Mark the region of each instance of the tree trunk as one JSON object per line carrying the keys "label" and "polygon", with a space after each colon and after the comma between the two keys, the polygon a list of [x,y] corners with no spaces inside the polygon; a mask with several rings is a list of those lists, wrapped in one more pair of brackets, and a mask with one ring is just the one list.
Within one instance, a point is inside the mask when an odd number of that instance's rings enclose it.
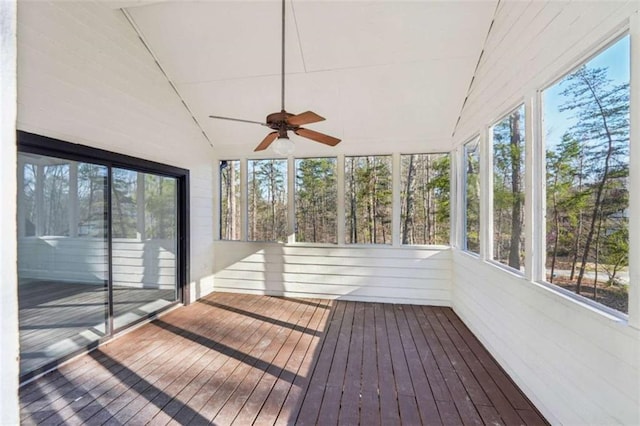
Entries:
{"label": "tree trunk", "polygon": [[252,178],[253,176],[252,185],[252,210],[253,214],[251,220],[252,240],[258,240],[257,231],[257,184],[256,167],[256,163],[252,161]]}
{"label": "tree trunk", "polygon": [[227,181],[228,189],[227,194],[229,206],[229,216],[227,224],[228,228],[228,239],[237,239],[236,231],[237,233],[236,222],[236,211],[237,207],[236,203],[235,186],[235,169],[232,162],[228,162],[229,171],[228,176],[228,183]]}
{"label": "tree trunk", "polygon": [[351,158],[351,165],[350,188],[350,212],[351,230],[350,234],[351,238],[351,243],[358,243],[357,222],[357,217],[356,194],[355,175],[354,158]]}
{"label": "tree trunk", "polygon": [[559,215],[557,203],[557,190],[556,190],[558,178],[556,173],[554,177],[553,207],[553,219],[555,231],[554,240],[554,244],[551,263],[551,268],[549,278],[549,282],[553,283],[554,276],[555,272],[555,267],[557,256],[560,229],[559,222]]}
{"label": "tree trunk", "polygon": [[602,211],[599,216],[598,224],[596,233],[595,252],[595,269],[594,273],[593,296],[593,300],[596,301],[597,299],[597,291],[598,275],[599,253],[600,238],[602,225],[603,216]]}
{"label": "tree trunk", "polygon": [[414,155],[410,155],[409,163],[408,168],[407,180],[405,190],[405,212],[404,225],[402,235],[402,244],[410,244],[409,235],[413,235],[413,200],[412,187],[414,171]]}
{"label": "tree trunk", "polygon": [[[572,264],[570,276],[569,280],[573,281],[575,276],[575,272],[578,259],[578,255],[580,247],[580,241],[582,234],[583,224],[582,209],[578,213],[578,221],[575,239],[574,238],[573,251]],[[583,179],[582,170],[584,163],[584,157],[582,151],[580,151],[579,163],[578,186],[578,193],[582,193],[583,185]],[[576,292],[579,294],[579,291]]]}
{"label": "tree trunk", "polygon": [[517,110],[510,118],[511,130],[510,144],[511,152],[511,173],[513,201],[511,219],[511,238],[509,252],[509,266],[516,269],[520,270],[520,240],[522,231],[521,216],[521,193],[520,182],[521,178],[520,153],[520,145],[521,141],[520,134],[520,115]]}
{"label": "tree trunk", "polygon": [[598,183],[590,227],[588,232],[582,257],[580,269],[576,287],[579,292],[581,285],[584,274],[586,264],[596,226],[596,222],[601,209],[602,198],[609,171],[610,162],[613,152],[613,141],[611,133],[608,126],[606,115],[598,97],[588,79],[584,78],[585,82],[591,91],[600,110],[600,114],[603,121],[603,125],[607,138],[607,152],[605,157],[604,168],[601,180]]}

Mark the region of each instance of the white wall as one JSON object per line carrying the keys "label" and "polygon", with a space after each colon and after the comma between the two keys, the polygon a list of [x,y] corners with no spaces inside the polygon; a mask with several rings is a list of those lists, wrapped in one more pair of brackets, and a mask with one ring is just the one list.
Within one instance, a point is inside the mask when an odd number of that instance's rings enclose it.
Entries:
{"label": "white wall", "polygon": [[191,186],[190,224],[192,297],[204,294],[211,289],[212,229],[212,148],[175,93],[123,13],[106,2],[67,1],[61,2],[21,2],[18,6],[18,129],[189,169]]}
{"label": "white wall", "polygon": [[406,303],[449,306],[451,298],[451,258],[449,249],[409,248],[398,248],[374,246],[317,246],[298,244],[259,243],[232,241],[217,241],[215,245],[214,290],[300,297],[337,298],[348,300],[396,303]]}
{"label": "white wall", "polygon": [[[585,425],[640,424],[640,330],[634,326],[634,319],[608,315],[602,311],[473,256],[454,249],[452,304],[456,312],[548,419],[555,424]],[[536,90],[542,89],[590,55],[628,25],[628,19],[640,6],[639,2],[501,2],[497,15],[455,136],[455,145],[460,146],[472,135],[482,133],[486,127],[525,99],[532,99]],[[631,309],[638,303],[635,287],[630,297]],[[538,248],[529,241],[527,257],[532,256]],[[638,145],[638,138],[632,135],[632,152]],[[632,268],[637,268],[640,259],[631,258]],[[534,134],[538,144],[540,136],[528,129],[528,137]],[[632,235],[632,244],[640,244],[640,239]],[[527,230],[533,234],[532,223],[527,223]],[[636,36],[631,45],[636,45],[640,37]],[[640,284],[632,280],[632,287]]]}
{"label": "white wall", "polygon": [[639,8],[637,1],[562,1],[500,2],[499,7],[469,94],[454,136],[454,142],[458,145],[479,132],[481,126],[494,122],[522,102],[529,92],[550,84],[577,65],[593,48],[624,27],[630,15]]}
{"label": "white wall", "polygon": [[523,278],[455,249],[453,256],[453,307],[455,311],[552,424],[585,425],[640,424],[640,333],[627,325],[625,321],[612,317],[538,284],[528,282]]}
{"label": "white wall", "polygon": [[16,167],[17,159],[15,143],[16,96],[16,1],[1,1],[0,6],[0,183],[0,201],[3,206],[0,210],[0,274],[2,281],[0,288],[0,358],[0,407],[1,418],[0,422],[10,424],[19,424],[18,394],[19,349],[16,257],[16,206],[15,202],[16,186]]}
{"label": "white wall", "polygon": [[[104,239],[84,237],[45,237],[23,237],[18,239],[18,269],[21,280],[55,280],[87,284],[102,285],[107,278],[107,244]],[[176,265],[176,253],[171,240],[146,240],[141,242],[133,239],[114,239],[112,256],[114,285],[138,288],[175,289]]]}

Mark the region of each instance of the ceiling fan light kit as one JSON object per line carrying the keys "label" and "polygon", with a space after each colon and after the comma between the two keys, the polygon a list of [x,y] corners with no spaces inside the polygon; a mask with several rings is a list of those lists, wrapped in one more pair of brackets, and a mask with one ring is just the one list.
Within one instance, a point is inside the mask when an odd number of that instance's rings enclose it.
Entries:
{"label": "ceiling fan light kit", "polygon": [[272,145],[274,152],[279,155],[286,156],[293,154],[295,146],[293,142],[287,137],[278,137],[276,141]]}
{"label": "ceiling fan light kit", "polygon": [[291,155],[294,150],[294,145],[288,136],[288,131],[292,131],[297,135],[326,145],[333,146],[337,145],[341,140],[328,135],[300,127],[300,126],[326,120],[314,112],[309,111],[296,115],[288,113],[285,109],[285,0],[282,0],[282,29],[281,50],[282,54],[281,61],[281,111],[269,114],[266,118],[266,123],[242,119],[210,115],[210,118],[257,124],[267,127],[275,131],[268,134],[258,146],[253,151],[261,151],[266,149],[273,144],[273,149],[276,154],[286,156]]}

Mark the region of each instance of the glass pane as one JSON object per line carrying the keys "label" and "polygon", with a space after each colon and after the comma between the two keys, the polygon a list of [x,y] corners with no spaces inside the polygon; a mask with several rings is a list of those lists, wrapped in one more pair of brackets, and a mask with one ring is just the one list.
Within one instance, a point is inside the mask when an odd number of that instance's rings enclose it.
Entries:
{"label": "glass pane", "polygon": [[392,240],[391,230],[392,210],[392,177],[391,173],[392,167],[391,156],[368,156],[364,157],[346,157],[345,187],[346,195],[345,199],[346,215],[346,243],[377,244],[390,244]]}
{"label": "glass pane", "polygon": [[250,241],[266,241],[287,242],[287,160],[248,160],[248,218],[249,222],[248,235]]}
{"label": "glass pane", "polygon": [[493,126],[493,259],[519,271],[524,264],[524,207],[525,191],[524,187],[525,159],[524,106],[521,106],[499,122]]}
{"label": "glass pane", "polygon": [[118,329],[166,306],[177,299],[177,182],[175,178],[115,168],[112,171],[112,189],[113,281],[113,296],[114,328]]}
{"label": "glass pane", "polygon": [[413,154],[401,156],[401,244],[430,244],[449,245],[450,218],[450,158],[448,154]]}
{"label": "glass pane", "polygon": [[547,179],[546,189],[547,219],[546,257],[547,281],[625,313],[628,311],[629,261],[628,201],[629,147],[629,85],[630,65],[629,38],[628,35],[543,92]]}
{"label": "glass pane", "polygon": [[296,159],[296,187],[295,200],[296,222],[296,241],[305,242],[337,243],[337,195],[336,158],[313,158],[311,159]]}
{"label": "glass pane", "polygon": [[220,238],[224,240],[237,240],[241,239],[241,227],[240,223],[241,217],[240,161],[236,160],[224,160],[219,163],[220,171]]}
{"label": "glass pane", "polygon": [[108,252],[106,225],[107,209],[107,167],[38,155],[19,153],[18,161],[18,280],[21,363],[22,375],[85,347],[106,335]]}
{"label": "glass pane", "polygon": [[479,157],[479,139],[477,139],[464,145],[465,169],[465,185],[466,189],[465,194],[465,249],[479,254],[480,213],[480,193],[479,170],[480,166]]}

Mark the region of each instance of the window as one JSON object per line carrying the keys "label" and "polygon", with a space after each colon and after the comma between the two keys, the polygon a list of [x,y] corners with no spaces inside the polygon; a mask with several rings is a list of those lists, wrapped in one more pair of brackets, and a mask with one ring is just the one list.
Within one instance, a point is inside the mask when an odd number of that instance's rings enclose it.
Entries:
{"label": "window", "polygon": [[336,158],[312,158],[310,159],[296,159],[295,166],[296,171],[295,206],[296,229],[295,236],[297,242],[337,243],[337,191]]}
{"label": "window", "polygon": [[236,160],[225,160],[219,162],[220,174],[220,238],[224,240],[237,240],[241,239],[241,200],[240,177],[240,161]]}
{"label": "window", "polygon": [[629,36],[623,38],[543,92],[547,182],[546,188],[547,220],[546,257],[547,281],[620,311],[628,312],[628,248],[629,244],[628,221],[629,126],[629,85],[630,61]]}
{"label": "window", "polygon": [[346,157],[345,162],[346,171],[345,176],[345,186],[346,232],[345,239],[347,243],[378,244],[390,244],[392,237],[391,233],[392,207],[392,176],[391,171],[392,167],[391,156],[362,156],[358,157]]}
{"label": "window", "polygon": [[524,263],[524,177],[525,143],[524,122],[525,118],[524,107],[522,105],[492,127],[493,140],[493,259],[519,271]]}
{"label": "window", "polygon": [[401,155],[401,244],[449,244],[450,216],[449,204],[450,196],[450,156],[446,154],[410,154],[412,155]]}
{"label": "window", "polygon": [[248,160],[248,236],[250,241],[270,241],[287,242],[287,160],[278,160],[269,159],[265,160]]}
{"label": "window", "polygon": [[465,222],[464,248],[469,251],[479,253],[480,212],[480,193],[479,170],[480,166],[479,155],[479,139],[477,138],[464,145],[464,166],[465,198],[464,202]]}

